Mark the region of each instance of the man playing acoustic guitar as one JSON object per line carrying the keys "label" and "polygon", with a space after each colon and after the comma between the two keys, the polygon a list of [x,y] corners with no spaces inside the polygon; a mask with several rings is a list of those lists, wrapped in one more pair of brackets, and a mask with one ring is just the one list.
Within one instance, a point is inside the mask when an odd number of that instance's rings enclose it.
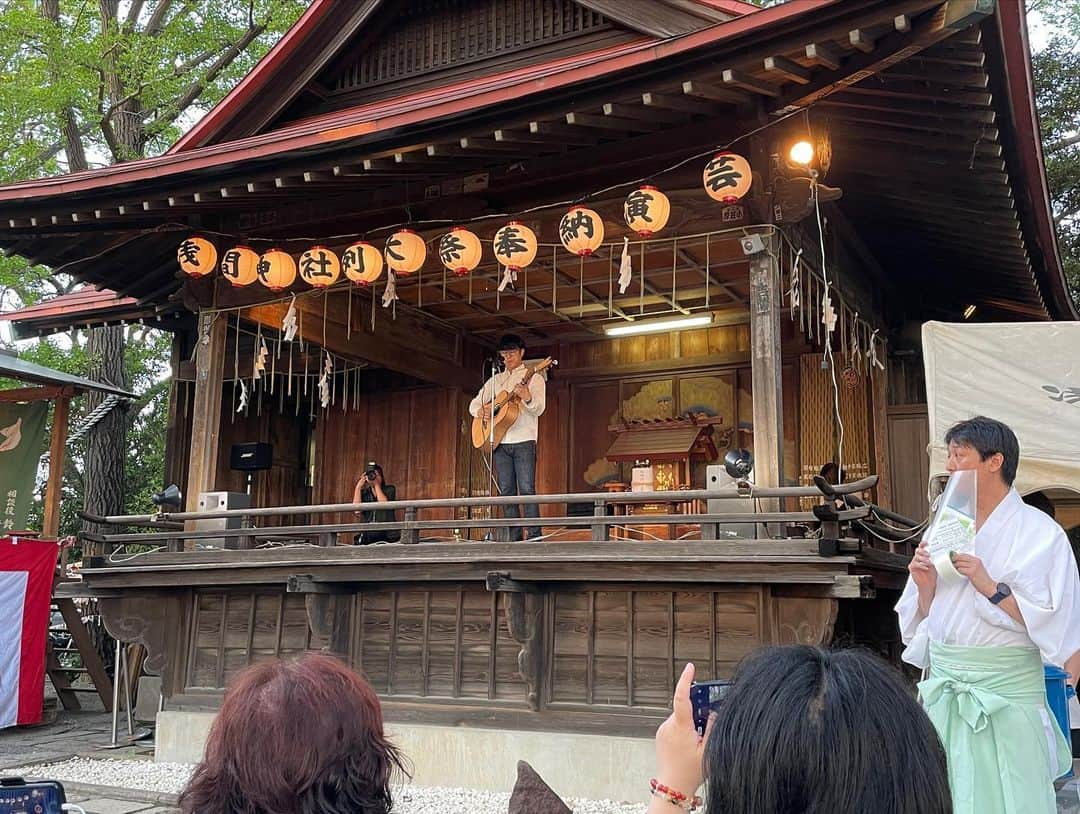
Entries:
{"label": "man playing acoustic guitar", "polygon": [[[492,454],[494,472],[500,495],[535,495],[536,449],[539,416],[544,412],[546,404],[546,383],[542,375],[532,375],[527,385],[522,384],[529,370],[523,365],[525,345],[519,336],[508,334],[501,338],[498,348],[499,355],[503,363],[503,370],[490,377],[469,405],[469,412],[474,417],[491,418],[491,404],[496,395],[502,391],[512,392],[519,402],[521,408],[518,416]],[[504,506],[504,516],[513,518],[522,517],[518,503]],[[539,505],[527,503],[524,507],[524,518],[539,518]],[[540,537],[539,525],[525,528],[525,539]],[[521,539],[522,528],[510,528],[508,539],[512,541]]]}

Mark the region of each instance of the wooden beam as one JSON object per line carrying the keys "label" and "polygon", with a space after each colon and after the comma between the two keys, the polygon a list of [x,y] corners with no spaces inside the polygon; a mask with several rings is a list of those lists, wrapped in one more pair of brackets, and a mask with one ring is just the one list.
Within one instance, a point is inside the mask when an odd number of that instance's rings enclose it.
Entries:
{"label": "wooden beam", "polygon": [[849,86],[841,89],[845,96],[852,94],[860,96],[866,95],[898,99],[908,101],[923,100],[942,105],[956,105],[968,107],[986,107],[992,104],[993,98],[991,93],[983,91],[934,89],[923,83],[908,82],[900,80],[891,79],[886,83],[872,83],[864,87],[857,85]]}
{"label": "wooden beam", "polygon": [[583,133],[581,128],[577,128],[563,122],[553,122],[531,121],[529,125],[529,132],[535,135],[542,135],[562,139],[564,143],[582,146],[594,146],[597,142],[596,138]]}
{"label": "wooden beam", "polygon": [[881,127],[924,132],[974,141],[996,142],[1000,133],[996,126],[971,122],[948,120],[931,121],[923,120],[915,120],[907,113],[892,115],[885,113],[863,113],[847,108],[842,108],[833,113],[834,118],[871,127]]}
{"label": "wooden beam", "polygon": [[783,424],[782,370],[780,315],[782,297],[779,265],[771,245],[774,241],[772,234],[761,234],[767,250],[751,256],[750,289],[752,406],[754,427],[754,463],[755,483],[759,486],[778,486],[782,484],[784,435]]}
{"label": "wooden beam", "polygon": [[652,122],[668,124],[678,124],[686,121],[686,116],[676,111],[655,110],[629,104],[619,103],[607,103],[602,106],[602,111],[605,116],[628,119],[639,119],[647,117]]}
{"label": "wooden beam", "polygon": [[47,483],[45,493],[42,532],[45,537],[57,538],[59,529],[62,485],[70,403],[70,396],[61,396],[55,400],[50,439],[50,454]]}
{"label": "wooden beam", "polygon": [[498,144],[511,145],[518,145],[522,144],[533,145],[549,145],[554,146],[548,138],[542,134],[531,132],[530,130],[512,129],[497,129],[493,131],[494,140]]}
{"label": "wooden beam", "polygon": [[969,124],[995,124],[996,115],[992,108],[986,107],[935,106],[931,107],[917,103],[905,103],[898,99],[877,98],[865,96],[851,96],[843,91],[825,99],[819,104],[825,107],[858,111],[910,116],[919,119],[945,119],[965,122]]}
{"label": "wooden beam", "polygon": [[764,67],[767,72],[774,73],[786,80],[802,84],[808,84],[812,77],[812,71],[785,57],[777,55],[764,58]]}
{"label": "wooden beam", "polygon": [[856,49],[865,53],[871,53],[875,47],[875,40],[863,29],[856,29],[849,31],[849,43]]}
{"label": "wooden beam", "polygon": [[747,104],[751,98],[747,93],[700,80],[689,80],[682,83],[682,91],[685,96],[694,97],[714,102],[738,104]]}
{"label": "wooden beam", "polygon": [[196,364],[195,387],[192,409],[192,421],[186,502],[186,511],[197,511],[199,493],[216,490],[218,453],[221,420],[224,366],[228,320],[221,315],[204,313],[200,317],[199,336],[196,347]]}
{"label": "wooden beam", "polygon": [[782,115],[808,106],[834,93],[882,72],[979,21],[993,12],[995,0],[947,0],[935,12],[912,27],[910,33],[894,32],[881,39],[871,53],[858,53],[847,60],[841,69],[821,73],[811,83],[781,95],[770,111],[774,115]]}
{"label": "wooden beam", "polygon": [[829,45],[821,43],[810,43],[805,46],[805,52],[807,59],[816,65],[835,71],[839,69],[842,59],[841,54]]}
{"label": "wooden beam", "polygon": [[462,137],[459,142],[462,149],[465,153],[474,156],[481,153],[516,154],[524,158],[535,154],[536,148],[523,150],[521,146],[496,140],[495,138]]}
{"label": "wooden beam", "polygon": [[0,390],[0,402],[8,403],[15,402],[29,402],[67,398],[74,394],[73,388],[60,386],[32,386]]}
{"label": "wooden beam", "polygon": [[704,100],[683,95],[651,92],[644,92],[642,96],[642,103],[647,109],[677,111],[693,115],[714,115],[717,110],[717,106]]}
{"label": "wooden beam", "polygon": [[756,94],[776,97],[780,95],[780,89],[773,85],[735,68],[729,68],[722,71],[722,82],[728,86],[744,89]]}
{"label": "wooden beam", "polygon": [[616,131],[621,133],[632,132],[647,132],[657,129],[656,123],[639,119],[574,112],[568,112],[565,117],[568,125],[607,131]]}

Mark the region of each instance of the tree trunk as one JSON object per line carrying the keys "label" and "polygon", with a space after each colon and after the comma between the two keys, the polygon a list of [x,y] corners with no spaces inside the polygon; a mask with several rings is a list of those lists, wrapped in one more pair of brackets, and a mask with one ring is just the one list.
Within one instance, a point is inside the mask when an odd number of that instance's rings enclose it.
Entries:
{"label": "tree trunk", "polygon": [[[84,511],[89,514],[112,515],[124,513],[124,467],[127,450],[127,421],[124,407],[116,406],[88,432],[84,470]],[[119,325],[90,329],[87,346],[90,363],[88,378],[126,389],[124,366],[124,329]],[[99,393],[88,393],[85,398],[87,413],[92,412],[106,397]],[[99,533],[111,530],[98,524],[86,523],[83,531]]]}

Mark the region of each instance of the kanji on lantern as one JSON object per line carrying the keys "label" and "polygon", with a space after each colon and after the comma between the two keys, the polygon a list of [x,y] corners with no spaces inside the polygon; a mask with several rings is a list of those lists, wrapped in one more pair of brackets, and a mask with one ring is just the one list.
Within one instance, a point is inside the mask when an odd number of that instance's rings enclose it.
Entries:
{"label": "kanji on lantern", "polygon": [[290,255],[279,249],[271,249],[261,256],[257,268],[257,273],[259,281],[272,291],[279,291],[289,287],[295,281],[297,270],[296,263]]}
{"label": "kanji on lantern", "polygon": [[715,200],[728,204],[737,203],[749,190],[752,183],[752,171],[746,159],[736,153],[722,152],[716,154],[703,170],[703,184],[708,195]]}
{"label": "kanji on lantern", "polygon": [[559,223],[559,234],[560,240],[566,249],[573,254],[580,256],[589,256],[602,244],[604,236],[604,225],[602,219],[595,211],[582,207],[574,207],[565,214]]}
{"label": "kanji on lantern", "polygon": [[341,255],[341,264],[343,272],[347,278],[359,286],[368,287],[382,275],[384,263],[382,254],[376,246],[364,241],[360,241],[349,246]]}
{"label": "kanji on lantern", "polygon": [[385,250],[386,263],[395,272],[402,275],[414,273],[421,268],[426,258],[427,251],[426,244],[422,237],[412,230],[402,229],[391,235],[387,242]]}
{"label": "kanji on lantern", "polygon": [[479,238],[472,232],[462,227],[455,227],[441,238],[439,245],[440,259],[444,266],[458,276],[466,275],[477,267],[482,257],[482,247]]}
{"label": "kanji on lantern", "polygon": [[302,279],[311,286],[318,288],[325,288],[337,281],[341,272],[341,263],[334,252],[323,246],[313,246],[301,255],[299,265],[299,273]]}
{"label": "kanji on lantern", "polygon": [[670,215],[670,202],[666,195],[654,186],[643,186],[629,194],[624,204],[624,217],[628,226],[643,238],[651,237],[665,227]]}
{"label": "kanji on lantern", "polygon": [[500,264],[514,271],[518,271],[532,263],[536,256],[538,245],[535,233],[527,226],[517,221],[511,221],[497,231],[492,244],[495,257]]}
{"label": "kanji on lantern", "polygon": [[258,270],[259,256],[254,250],[246,246],[236,246],[226,251],[222,258],[221,269],[223,276],[234,286],[240,287],[250,285],[258,279]]}
{"label": "kanji on lantern", "polygon": [[213,243],[200,236],[193,236],[184,240],[179,246],[177,252],[177,258],[181,271],[192,277],[201,277],[212,273],[217,263],[217,251]]}

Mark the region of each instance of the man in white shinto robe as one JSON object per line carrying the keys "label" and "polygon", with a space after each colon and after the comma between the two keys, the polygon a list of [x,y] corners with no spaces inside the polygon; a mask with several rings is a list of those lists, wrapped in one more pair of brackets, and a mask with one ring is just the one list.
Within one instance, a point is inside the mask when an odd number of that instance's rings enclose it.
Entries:
{"label": "man in white shinto robe", "polygon": [[1065,668],[1074,686],[1080,669],[1080,575],[1065,533],[1052,518],[1024,502],[1012,486],[1019,459],[1019,444],[1013,431],[1003,423],[980,416],[957,424],[947,432],[948,471],[977,470],[976,532],[973,554],[958,554],[952,564],[966,579],[955,581],[940,580],[923,542],[910,563],[908,583],[896,607],[905,648],[903,660],[929,671],[929,677],[919,684],[920,697],[945,746],[955,814],[1052,814],[1056,811],[1053,780],[1071,769],[1071,748],[1046,705],[1043,663]]}

